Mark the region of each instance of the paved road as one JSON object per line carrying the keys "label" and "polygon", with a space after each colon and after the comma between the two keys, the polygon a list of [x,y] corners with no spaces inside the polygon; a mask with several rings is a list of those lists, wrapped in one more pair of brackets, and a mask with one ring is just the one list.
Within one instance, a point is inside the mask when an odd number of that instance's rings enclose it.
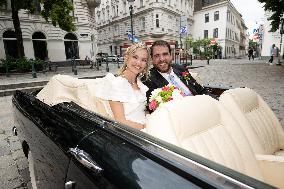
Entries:
{"label": "paved road", "polygon": [[[223,60],[219,61],[211,61],[209,66],[205,61],[195,61],[193,66],[204,66],[193,69],[194,72],[198,72],[204,83],[219,84],[236,87],[241,86],[245,86],[253,89],[260,94],[273,110],[281,122],[284,127],[284,100],[283,96],[284,90],[284,66],[272,66],[262,63],[265,61],[256,60],[253,62],[249,62],[245,60]],[[28,172],[28,165],[23,153],[22,152],[20,144],[17,137],[13,136],[11,129],[13,122],[11,108],[11,96],[0,98],[0,175],[0,189],[30,188]]]}
{"label": "paved road", "polygon": [[12,131],[13,122],[12,115],[11,101],[12,97],[8,96],[9,97],[1,97],[0,100],[0,159],[0,189],[28,188],[29,176],[28,168],[28,164],[26,159],[24,155],[19,141],[17,136],[13,136]]}
{"label": "paved road", "polygon": [[283,128],[284,126],[284,66],[279,66],[266,64],[264,60],[257,60],[253,61],[243,60],[225,60],[221,61],[211,61],[209,66],[202,62],[197,65],[203,65],[204,67],[193,69],[193,72],[198,72],[200,76],[205,83],[216,84],[222,84],[226,86],[241,87],[247,87],[252,89],[256,91],[268,104],[272,109],[280,121]]}

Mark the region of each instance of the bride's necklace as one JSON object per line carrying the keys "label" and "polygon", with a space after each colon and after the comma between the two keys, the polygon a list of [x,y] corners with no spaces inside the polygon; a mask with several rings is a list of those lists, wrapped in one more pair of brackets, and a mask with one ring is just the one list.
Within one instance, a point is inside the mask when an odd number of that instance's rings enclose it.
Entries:
{"label": "bride's necklace", "polygon": [[136,83],[136,81],[132,82],[128,80],[125,76],[126,75],[121,75],[121,77],[125,78],[131,85],[135,85]]}

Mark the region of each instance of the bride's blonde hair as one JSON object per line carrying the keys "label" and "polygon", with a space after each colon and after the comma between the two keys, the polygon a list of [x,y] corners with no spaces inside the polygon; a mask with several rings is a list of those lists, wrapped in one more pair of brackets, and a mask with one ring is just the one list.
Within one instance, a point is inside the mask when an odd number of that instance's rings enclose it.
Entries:
{"label": "bride's blonde hair", "polygon": [[126,70],[127,66],[128,57],[132,55],[139,49],[145,49],[147,52],[148,57],[145,69],[143,71],[139,77],[141,77],[145,76],[146,79],[148,79],[149,75],[150,64],[151,58],[150,54],[150,50],[145,43],[141,42],[137,42],[139,43],[135,43],[129,47],[127,49],[124,55],[124,63],[123,65],[118,72],[119,75],[122,75],[125,70]]}

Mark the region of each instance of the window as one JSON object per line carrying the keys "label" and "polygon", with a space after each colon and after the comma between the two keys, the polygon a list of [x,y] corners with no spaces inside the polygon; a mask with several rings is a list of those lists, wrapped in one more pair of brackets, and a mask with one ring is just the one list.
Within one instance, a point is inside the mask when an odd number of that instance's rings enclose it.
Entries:
{"label": "window", "polygon": [[107,16],[106,20],[109,20],[110,19],[109,6],[108,7],[107,5],[106,10],[107,15],[105,16]]}
{"label": "window", "polygon": [[123,10],[125,14],[127,12],[126,7],[126,1],[127,0],[123,1]]}
{"label": "window", "polygon": [[32,36],[33,47],[34,49],[34,54],[35,58],[41,59],[42,60],[46,60],[48,58],[47,51],[47,46],[46,39],[45,35],[41,32],[35,32]]}
{"label": "window", "polygon": [[226,38],[228,38],[228,28],[226,28]]}
{"label": "window", "polygon": [[209,13],[208,13],[206,14],[205,15],[205,23],[209,22]]}
{"label": "window", "polygon": [[66,59],[73,59],[71,58],[79,59],[79,51],[78,40],[75,34],[71,33],[67,33],[64,38],[64,42],[65,48]]}
{"label": "window", "polygon": [[219,19],[219,11],[215,11],[214,14],[214,21],[220,20]]}
{"label": "window", "polygon": [[218,28],[215,28],[213,31],[213,36],[214,38],[218,38]]}
{"label": "window", "polygon": [[159,16],[160,15],[156,14],[156,27],[159,28],[160,27],[159,24]]}
{"label": "window", "polygon": [[11,30],[8,30],[3,33],[3,39],[5,52],[6,56],[11,56],[17,58],[19,57],[19,53],[17,48],[15,48],[17,45],[17,40],[15,32]]}
{"label": "window", "polygon": [[114,27],[114,36],[119,36],[119,27],[120,26],[116,25]]}
{"label": "window", "polygon": [[144,6],[143,0],[140,0],[140,7]]}
{"label": "window", "polygon": [[97,11],[97,15],[98,21],[99,23],[101,18],[100,15],[100,11]]}
{"label": "window", "polygon": [[227,11],[227,21],[230,21],[230,11]]}
{"label": "window", "polygon": [[140,20],[140,28],[141,30],[145,30],[145,17],[141,17]]}
{"label": "window", "polygon": [[103,21],[107,20],[105,18],[105,9],[102,9],[102,21]]}
{"label": "window", "polygon": [[204,38],[208,38],[208,30],[204,30]]}

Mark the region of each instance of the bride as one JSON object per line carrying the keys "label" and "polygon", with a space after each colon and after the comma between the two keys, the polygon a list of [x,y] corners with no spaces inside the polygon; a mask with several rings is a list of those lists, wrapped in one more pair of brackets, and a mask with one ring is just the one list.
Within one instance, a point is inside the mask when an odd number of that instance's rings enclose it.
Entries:
{"label": "bride", "polygon": [[140,130],[145,128],[145,123],[146,117],[145,113],[146,101],[146,92],[148,91],[148,87],[141,82],[140,78],[144,76],[147,78],[147,75],[149,71],[150,57],[150,50],[145,44],[140,42],[132,45],[126,50],[124,58],[124,64],[120,70],[117,77],[110,73],[105,76],[105,83],[96,89],[96,96],[103,99],[108,100],[112,115],[115,120],[129,126]]}

